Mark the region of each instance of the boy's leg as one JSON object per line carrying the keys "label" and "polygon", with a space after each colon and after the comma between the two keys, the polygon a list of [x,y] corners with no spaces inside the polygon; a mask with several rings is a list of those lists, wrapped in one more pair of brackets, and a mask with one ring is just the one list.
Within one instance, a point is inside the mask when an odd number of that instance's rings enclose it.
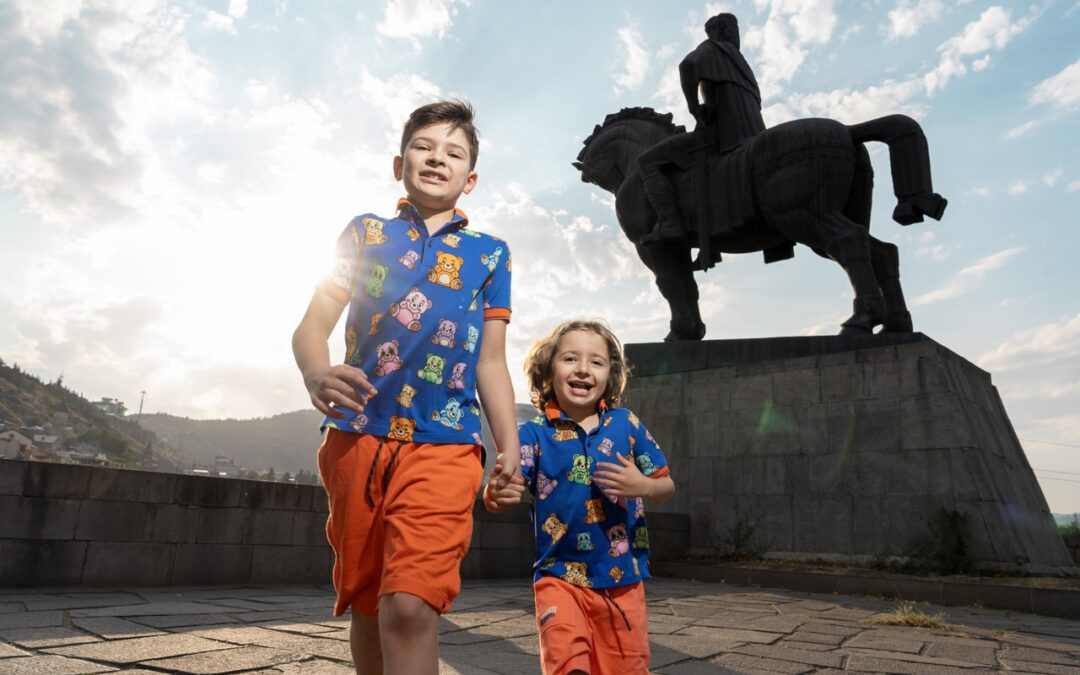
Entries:
{"label": "boy's leg", "polygon": [[605,672],[592,669],[593,636],[590,631],[587,618],[590,590],[576,587],[555,577],[545,576],[534,583],[534,595],[537,625],[539,633],[541,668],[544,675],[575,675],[583,673],[598,673]]}
{"label": "boy's leg", "polygon": [[352,615],[350,634],[350,646],[355,668],[358,675],[383,675],[383,661],[380,641],[378,616],[366,616],[354,611]]}
{"label": "boy's leg", "polygon": [[379,590],[380,635],[387,673],[438,673],[438,616],[448,611],[460,588],[460,563],[468,549],[472,532],[472,512],[482,476],[478,445],[412,443],[400,444],[388,443],[391,458],[387,473],[381,471],[375,478],[387,487],[384,499],[386,535],[384,569]]}
{"label": "boy's leg", "polygon": [[379,632],[385,656],[386,673],[414,673],[418,675],[437,675],[439,671],[438,660],[438,612],[422,598],[408,593],[400,592],[383,595],[380,600],[380,609],[378,618]]}

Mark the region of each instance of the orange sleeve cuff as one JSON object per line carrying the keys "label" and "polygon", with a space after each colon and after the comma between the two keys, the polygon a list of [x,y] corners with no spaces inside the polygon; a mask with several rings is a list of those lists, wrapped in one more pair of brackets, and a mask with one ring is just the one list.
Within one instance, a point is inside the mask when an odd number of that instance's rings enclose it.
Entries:
{"label": "orange sleeve cuff", "polygon": [[669,467],[665,465],[652,474],[649,478],[654,479],[666,476],[670,474]]}
{"label": "orange sleeve cuff", "polygon": [[351,299],[349,294],[343,289],[332,283],[324,281],[317,285],[317,290],[330,297],[346,305]]}
{"label": "orange sleeve cuff", "polygon": [[504,320],[509,322],[511,317],[511,310],[508,308],[490,308],[484,310],[484,320],[497,319]]}

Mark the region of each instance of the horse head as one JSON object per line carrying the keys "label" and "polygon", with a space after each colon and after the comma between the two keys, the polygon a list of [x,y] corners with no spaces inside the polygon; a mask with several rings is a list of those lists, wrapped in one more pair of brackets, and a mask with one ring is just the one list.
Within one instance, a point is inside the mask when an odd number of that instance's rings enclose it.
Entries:
{"label": "horse head", "polygon": [[602,125],[596,125],[592,133],[583,143],[583,147],[573,165],[581,172],[582,181],[594,184],[612,193],[616,192],[630,170],[634,161],[645,149],[666,138],[685,131],[683,127],[673,124],[671,113],[661,114],[651,108],[640,107],[636,108],[625,108],[616,113],[608,115]]}

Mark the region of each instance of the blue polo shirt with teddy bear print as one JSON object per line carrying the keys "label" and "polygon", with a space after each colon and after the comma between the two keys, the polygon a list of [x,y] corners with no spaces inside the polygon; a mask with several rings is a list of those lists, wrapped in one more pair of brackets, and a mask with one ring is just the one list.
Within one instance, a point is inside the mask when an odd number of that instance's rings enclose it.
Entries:
{"label": "blue polo shirt with teddy bear print", "polygon": [[598,425],[588,433],[564,414],[553,401],[548,403],[545,414],[519,426],[521,450],[521,468],[530,496],[535,530],[536,556],[534,563],[534,581],[545,575],[555,576],[575,585],[597,589],[627,586],[649,577],[648,556],[648,539],[643,500],[639,498],[614,500],[603,493],[591,478],[599,462],[618,463],[616,453],[632,459],[645,477],[656,478],[669,474],[666,458],[648,430],[632,412],[623,408],[608,409],[601,401]]}
{"label": "blue polo shirt with teddy bear print", "polygon": [[369,213],[353,219],[338,238],[332,270],[318,287],[323,292],[350,305],[345,329],[346,347],[345,363],[362,369],[378,392],[367,403],[361,415],[339,407],[344,418],[325,417],[323,426],[355,433],[366,433],[399,441],[437,443],[481,443],[479,408],[476,395],[476,371],[485,319],[510,319],[511,258],[506,241],[467,228],[467,218],[459,211],[431,237],[415,206],[401,199],[396,217],[387,219]]}

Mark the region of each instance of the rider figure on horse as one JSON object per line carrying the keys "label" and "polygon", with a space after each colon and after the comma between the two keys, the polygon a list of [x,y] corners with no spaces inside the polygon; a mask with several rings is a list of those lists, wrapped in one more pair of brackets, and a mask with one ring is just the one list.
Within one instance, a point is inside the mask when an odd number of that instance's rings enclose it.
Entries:
{"label": "rider figure on horse", "polygon": [[[690,169],[691,158],[722,155],[739,146],[766,128],[761,114],[761,96],[753,71],[740,52],[740,40],[737,18],[729,13],[722,13],[710,18],[705,25],[707,38],[685,57],[679,67],[681,86],[690,112],[698,122],[694,133],[678,135],[646,151],[638,160],[646,194],[657,213],[658,225],[653,237],[662,241],[678,241],[685,237],[687,230],[679,215],[677,194],[663,168],[672,165]],[[713,234],[723,234],[725,228],[730,231],[731,223],[715,222],[719,209],[710,204],[706,212],[710,217]],[[698,176],[700,186],[707,183],[703,176]],[[704,160],[697,163],[703,168]]]}

